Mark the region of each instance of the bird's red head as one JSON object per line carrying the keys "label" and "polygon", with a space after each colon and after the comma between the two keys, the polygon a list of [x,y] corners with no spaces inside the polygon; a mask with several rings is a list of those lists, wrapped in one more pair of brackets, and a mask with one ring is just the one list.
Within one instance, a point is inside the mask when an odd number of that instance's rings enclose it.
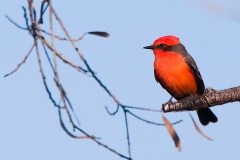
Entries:
{"label": "bird's red head", "polygon": [[171,46],[179,44],[180,42],[179,38],[174,36],[163,36],[165,37],[161,37],[156,40],[155,41],[153,44],[153,46],[157,46],[158,45],[163,44],[167,46]]}
{"label": "bird's red head", "polygon": [[152,49],[152,50],[156,49],[163,50],[167,47],[176,45],[180,44],[180,42],[179,38],[178,38],[174,36],[164,36],[162,37],[161,37],[156,40],[155,41],[153,44],[154,45],[143,47],[146,49]]}
{"label": "bird's red head", "polygon": [[167,55],[166,53],[170,51],[174,52],[173,51],[173,46],[176,46],[180,44],[180,42],[179,38],[178,38],[174,36],[164,36],[159,38],[152,44],[154,45],[144,47],[144,49],[149,49],[153,50],[154,54],[156,59],[163,56],[163,55]]}
{"label": "bird's red head", "polygon": [[[163,56],[169,56],[173,55],[172,52],[173,54],[175,52],[176,48],[175,46],[179,46],[177,45],[181,44],[179,38],[178,38],[174,36],[163,36],[165,37],[161,37],[154,41],[153,45],[144,47],[142,48],[149,49],[153,50],[154,56],[155,54],[155,59],[159,58]],[[184,46],[182,49],[186,50],[185,49]],[[171,54],[168,54],[170,53],[171,51]]]}

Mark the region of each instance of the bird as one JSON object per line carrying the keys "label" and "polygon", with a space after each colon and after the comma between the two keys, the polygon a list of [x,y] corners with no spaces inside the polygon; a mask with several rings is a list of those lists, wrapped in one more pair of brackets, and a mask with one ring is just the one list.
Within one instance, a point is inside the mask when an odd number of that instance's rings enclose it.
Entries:
{"label": "bird", "polygon": [[[178,100],[191,96],[203,95],[205,88],[204,82],[195,61],[187,51],[183,44],[181,44],[180,39],[175,36],[169,35],[158,38],[153,44],[149,46],[143,47],[145,49],[149,49],[153,50],[154,55],[155,59],[154,64],[154,75],[157,82],[160,83],[163,88],[173,97]],[[203,109],[197,109],[197,113],[200,123],[205,126],[209,124],[209,122],[215,123],[219,120],[212,111],[208,107]]]}

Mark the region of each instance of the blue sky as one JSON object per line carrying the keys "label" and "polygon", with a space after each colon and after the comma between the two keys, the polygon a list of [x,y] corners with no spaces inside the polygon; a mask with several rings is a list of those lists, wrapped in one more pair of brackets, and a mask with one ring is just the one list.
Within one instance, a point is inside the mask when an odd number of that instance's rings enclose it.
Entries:
{"label": "blue sky", "polygon": [[[239,86],[240,79],[239,70],[240,49],[239,44],[240,6],[238,1],[206,1],[187,0],[181,1],[162,1],[152,0],[141,2],[136,0],[130,1],[96,1],[92,0],[86,1],[76,1],[71,0],[54,2],[54,7],[69,31],[72,37],[77,38],[85,32],[98,30],[110,33],[110,37],[106,39],[100,37],[89,35],[77,43],[79,48],[97,75],[102,81],[119,100],[122,104],[148,108],[159,109],[171,96],[155,81],[153,74],[153,64],[154,58],[151,51],[141,49],[145,46],[152,44],[154,40],[161,36],[172,35],[178,36],[196,62],[203,78],[206,86],[219,90]],[[99,146],[91,140],[78,140],[70,138],[62,129],[59,122],[57,109],[53,107],[44,88],[37,63],[36,53],[32,52],[26,63],[15,74],[3,79],[3,76],[14,68],[28,52],[33,42],[28,33],[15,27],[5,18],[6,14],[21,25],[25,24],[21,7],[27,5],[27,1],[4,1],[0,12],[1,32],[1,65],[0,69],[1,79],[0,124],[1,128],[0,137],[0,158],[5,160],[20,159],[28,160],[33,159],[37,160],[68,159],[121,159],[121,158]],[[212,108],[213,112],[218,116],[219,122],[205,127],[199,125],[204,132],[214,140],[209,141],[200,136],[195,130],[187,112],[164,114],[171,122],[183,119],[182,123],[174,126],[181,140],[182,146],[182,153],[178,152],[165,128],[146,124],[129,116],[129,124],[131,140],[132,156],[134,160],[183,159],[187,160],[214,159],[238,159],[239,155],[238,150],[240,130],[238,126],[240,109],[238,103],[231,103]],[[104,106],[108,106],[110,110],[115,110],[116,105],[112,100],[93,79],[75,71],[71,67],[59,62],[60,77],[74,106],[76,113],[80,119],[81,127],[100,138],[102,142],[127,156],[127,145],[123,113],[120,112],[114,116],[108,116]],[[72,61],[82,66],[84,66],[69,43],[56,41],[56,46],[61,53]],[[59,100],[57,91],[52,82],[53,77],[43,52],[41,52],[42,59],[48,82],[51,87],[53,95]],[[136,113],[147,119],[162,123],[161,114],[141,112]],[[56,35],[65,36],[58,25],[54,23]],[[47,13],[45,19],[45,24],[41,29],[48,30]],[[193,117],[197,120],[196,112],[192,112]],[[36,9],[40,5],[36,3]]]}

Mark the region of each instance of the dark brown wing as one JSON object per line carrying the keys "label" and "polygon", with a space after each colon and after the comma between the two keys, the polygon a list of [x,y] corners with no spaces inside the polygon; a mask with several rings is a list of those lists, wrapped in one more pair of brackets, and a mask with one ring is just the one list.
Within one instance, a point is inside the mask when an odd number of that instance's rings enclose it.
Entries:
{"label": "dark brown wing", "polygon": [[189,68],[193,74],[197,82],[197,90],[199,94],[203,94],[205,89],[205,86],[202,78],[198,68],[194,60],[191,56],[186,50],[184,46],[181,44],[179,44],[174,46],[170,49],[173,51],[177,53],[183,54],[182,55],[185,60],[185,61],[189,67]]}
{"label": "dark brown wing", "polygon": [[183,56],[190,69],[194,76],[197,82],[198,93],[203,94],[205,89],[205,86],[203,80],[196,64],[193,58],[187,53],[183,54]]}

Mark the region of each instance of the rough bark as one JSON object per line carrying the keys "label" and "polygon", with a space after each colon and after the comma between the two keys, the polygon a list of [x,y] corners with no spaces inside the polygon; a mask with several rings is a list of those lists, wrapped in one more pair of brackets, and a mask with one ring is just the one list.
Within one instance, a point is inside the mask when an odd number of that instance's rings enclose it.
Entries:
{"label": "rough bark", "polygon": [[180,100],[176,102],[167,102],[167,103],[162,105],[162,108],[163,112],[181,111],[188,110],[188,111],[197,110],[203,108],[211,107],[224,104],[226,103],[240,101],[240,86],[238,87],[236,87],[228,89],[222,90],[218,90],[218,91],[211,88],[206,88],[206,89],[203,95],[197,96],[191,96]]}

